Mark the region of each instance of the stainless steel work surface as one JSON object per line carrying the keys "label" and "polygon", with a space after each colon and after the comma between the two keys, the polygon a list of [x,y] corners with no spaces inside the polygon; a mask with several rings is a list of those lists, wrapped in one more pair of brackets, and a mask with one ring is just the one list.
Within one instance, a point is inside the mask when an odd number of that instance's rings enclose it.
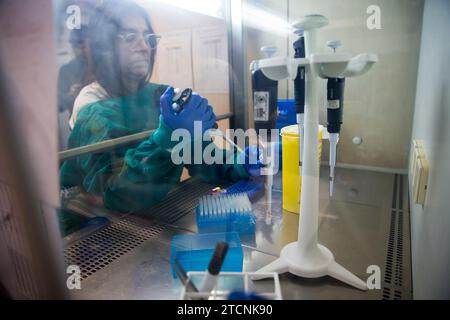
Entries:
{"label": "stainless steel work surface", "polygon": [[[284,299],[411,299],[411,280],[409,212],[407,202],[407,189],[406,176],[349,169],[337,169],[335,184],[335,193],[331,200],[328,194],[328,169],[325,165],[321,169],[320,193],[319,242],[327,247],[335,254],[335,260],[364,280],[368,278],[367,268],[372,265],[379,266],[381,270],[381,289],[376,290],[360,291],[329,277],[314,279],[307,279],[288,274],[279,275]],[[130,234],[139,233],[139,226],[145,229],[142,237],[137,237],[138,241],[131,241],[126,250],[114,249],[117,245],[110,245],[112,251],[121,250],[114,260],[102,264],[82,280],[82,289],[75,292],[73,297],[83,299],[179,299],[181,287],[179,281],[173,278],[169,263],[171,238],[177,234],[197,232],[194,211],[173,222],[162,221],[143,217],[127,217],[134,226],[126,229]],[[244,252],[244,271],[255,271],[277,258],[284,245],[297,239],[299,215],[282,209],[281,175],[277,175],[274,180],[272,216],[270,220],[266,219],[266,198],[262,197],[253,203],[253,210],[257,217],[256,232],[254,236],[241,236]],[[90,268],[94,267],[97,259],[93,258]],[[125,234],[116,228],[114,233]]]}

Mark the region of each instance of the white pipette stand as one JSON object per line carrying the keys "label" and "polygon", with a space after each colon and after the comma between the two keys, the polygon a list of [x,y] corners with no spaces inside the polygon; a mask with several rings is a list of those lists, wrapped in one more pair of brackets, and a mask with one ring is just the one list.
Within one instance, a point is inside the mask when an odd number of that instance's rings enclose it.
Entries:
{"label": "white pipette stand", "polygon": [[[287,244],[282,250],[279,258],[256,272],[273,272],[282,273],[289,272],[301,277],[316,278],[328,275],[361,290],[367,290],[366,283],[336,262],[333,253],[326,247],[318,243],[319,186],[319,167],[317,163],[318,143],[319,105],[318,101],[319,89],[318,85],[319,77],[318,73],[326,69],[335,72],[336,61],[322,60],[320,65],[315,65],[315,55],[311,52],[315,47],[317,29],[323,27],[328,24],[328,19],[320,15],[308,15],[299,20],[294,26],[304,30],[306,54],[306,59],[295,59],[297,64],[286,59],[280,59],[264,62],[260,61],[259,66],[265,71],[263,66],[278,65],[270,70],[266,69],[266,76],[272,72],[272,76],[278,73],[275,80],[280,80],[282,72],[294,79],[296,74],[291,70],[297,70],[296,65],[306,65],[306,93],[304,127],[305,136],[302,175],[301,202],[298,237],[298,241]],[[352,75],[358,75],[366,72],[377,59],[375,55],[367,55],[368,59],[364,65],[353,65],[348,58],[337,62],[344,65],[342,72],[353,72]],[[254,280],[263,279],[264,275],[255,274]]]}

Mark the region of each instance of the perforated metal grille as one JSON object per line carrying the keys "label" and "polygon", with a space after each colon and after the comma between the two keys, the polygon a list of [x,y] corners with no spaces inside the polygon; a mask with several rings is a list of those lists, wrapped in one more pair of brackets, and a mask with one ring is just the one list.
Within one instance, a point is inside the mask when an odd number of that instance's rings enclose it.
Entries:
{"label": "perforated metal grille", "polygon": [[100,270],[149,239],[156,236],[162,232],[163,227],[156,225],[143,225],[128,218],[126,218],[118,222],[115,222],[102,230],[95,233],[86,238],[79,241],[69,246],[65,250],[65,259],[67,265],[76,265],[80,267],[82,280],[83,280]]}
{"label": "perforated metal grille", "polygon": [[[140,215],[150,216],[163,222],[171,224],[175,222],[179,219],[188,214],[194,212],[199,202],[200,197],[210,192],[215,185],[206,183],[194,178],[192,178],[185,181],[171,191],[164,201],[150,208],[145,209],[145,212],[136,213]],[[221,187],[228,187],[229,185],[225,185],[221,184]]]}
{"label": "perforated metal grille", "polygon": [[405,207],[403,201],[403,176],[395,175],[393,196],[387,247],[387,251],[385,264],[384,283],[382,298],[386,300],[394,300],[407,299],[411,298],[410,288],[405,287],[405,269],[410,268],[405,261],[405,256],[409,247],[409,240],[408,243],[408,248],[406,248],[404,243],[406,234],[404,229],[408,226],[408,221],[409,214],[408,210],[404,210]]}

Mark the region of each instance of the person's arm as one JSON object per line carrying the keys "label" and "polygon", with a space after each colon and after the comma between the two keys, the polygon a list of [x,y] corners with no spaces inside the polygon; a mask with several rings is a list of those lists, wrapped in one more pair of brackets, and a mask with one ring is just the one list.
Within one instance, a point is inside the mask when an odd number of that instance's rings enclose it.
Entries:
{"label": "person's arm", "polygon": [[[170,141],[171,130],[160,120],[160,126],[148,139],[129,149],[120,148],[113,151],[85,155],[66,162],[61,169],[62,185],[82,185],[86,191],[102,195],[105,207],[110,209],[127,212],[139,210],[160,202],[166,195],[179,181],[183,169],[182,165],[175,165],[171,160],[171,155],[168,149],[172,148],[174,143]],[[119,125],[114,120],[96,115],[90,119],[85,118],[86,113],[84,109],[80,114],[69,140],[71,147],[89,144],[130,134],[127,129]]]}
{"label": "person's arm", "polygon": [[79,112],[83,108],[93,103],[96,103],[100,101],[109,99],[108,95],[101,86],[97,83],[91,83],[81,89],[79,93],[75,99],[73,103],[73,107],[71,115],[69,121],[69,125],[71,129],[73,129]]}
{"label": "person's arm", "polygon": [[[243,165],[238,163],[237,159],[238,155],[237,150],[231,150],[221,149],[214,144],[214,142],[206,141],[202,143],[202,154],[206,147],[207,149],[206,156],[216,159],[220,159],[219,163],[206,164],[202,155],[202,164],[187,164],[185,165],[189,172],[190,176],[197,177],[208,183],[216,183],[226,181],[234,182],[243,179],[249,178],[249,175]],[[195,150],[193,142],[192,145],[191,154],[194,155]],[[211,152],[209,152],[210,148],[214,146]]]}
{"label": "person's arm", "polygon": [[128,149],[125,155],[123,166],[120,173],[109,178],[107,187],[104,191],[104,201],[106,207],[117,209],[121,211],[133,211],[148,207],[161,201],[177,184],[180,180],[183,167],[172,162],[169,150],[173,145],[170,140],[171,130],[161,121],[159,127],[153,135],[141,143],[135,148]]}
{"label": "person's arm", "polygon": [[[168,127],[174,130],[182,129],[188,133],[191,140],[190,147],[191,146],[189,163],[183,162],[187,168],[191,176],[197,176],[206,181],[213,183],[225,180],[235,181],[243,178],[247,178],[248,174],[242,165],[237,164],[235,153],[220,149],[211,141],[205,142],[199,142],[202,150],[196,150],[194,139],[201,140],[205,131],[213,127],[216,121],[216,117],[211,107],[208,103],[208,100],[196,93],[192,93],[187,102],[180,111],[176,112],[172,109],[172,100],[174,93],[174,87],[168,87],[160,99],[161,115]],[[203,157],[204,153],[214,159],[220,159],[219,163],[213,161],[209,161]],[[195,128],[195,123],[202,125],[199,133]],[[200,160],[199,164],[194,163],[195,160]],[[194,153],[202,153],[196,155]]]}
{"label": "person's arm", "polygon": [[70,63],[61,67],[58,77],[58,104],[60,112],[67,110],[71,113],[74,105],[75,99],[78,95],[83,86],[82,82],[77,80],[76,74],[78,71],[73,63]]}

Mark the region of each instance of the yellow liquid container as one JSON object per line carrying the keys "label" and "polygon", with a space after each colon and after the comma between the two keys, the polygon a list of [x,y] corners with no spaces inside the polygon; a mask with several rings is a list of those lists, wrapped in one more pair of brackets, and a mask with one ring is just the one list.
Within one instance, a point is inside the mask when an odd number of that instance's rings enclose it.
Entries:
{"label": "yellow liquid container", "polygon": [[[299,138],[298,125],[296,124],[282,128],[280,134],[282,138],[282,205],[284,210],[299,214],[300,208],[300,198],[301,178],[299,170]],[[318,151],[318,164],[320,167],[320,163],[322,148],[322,140],[324,127],[319,124],[319,131],[318,136],[319,140]]]}

